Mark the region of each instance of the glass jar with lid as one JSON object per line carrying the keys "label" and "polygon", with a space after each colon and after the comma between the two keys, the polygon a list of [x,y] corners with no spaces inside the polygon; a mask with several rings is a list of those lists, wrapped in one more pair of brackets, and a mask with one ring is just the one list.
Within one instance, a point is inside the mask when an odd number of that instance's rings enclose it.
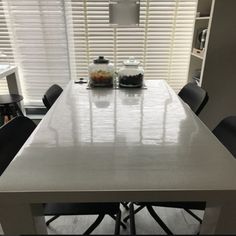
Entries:
{"label": "glass jar with lid", "polygon": [[115,72],[114,67],[112,63],[109,63],[109,60],[106,59],[102,56],[100,56],[92,62],[89,66],[89,78],[90,84],[91,86],[104,87],[108,87],[113,85],[113,81]]}
{"label": "glass jar with lid", "polygon": [[143,67],[139,66],[140,65],[140,61],[136,60],[134,57],[130,57],[129,59],[123,62],[124,66],[118,71],[119,85],[121,87],[142,87],[143,85],[144,70]]}

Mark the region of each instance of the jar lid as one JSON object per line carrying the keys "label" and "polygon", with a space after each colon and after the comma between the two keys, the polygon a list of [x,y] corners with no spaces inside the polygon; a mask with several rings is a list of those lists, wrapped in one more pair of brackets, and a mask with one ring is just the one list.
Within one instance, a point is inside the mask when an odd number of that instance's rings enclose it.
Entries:
{"label": "jar lid", "polygon": [[135,57],[129,57],[129,59],[124,61],[123,64],[126,66],[138,66],[140,63],[140,61],[136,60]]}
{"label": "jar lid", "polygon": [[98,58],[94,60],[94,64],[108,64],[109,62],[109,60],[105,59],[104,56],[99,56]]}

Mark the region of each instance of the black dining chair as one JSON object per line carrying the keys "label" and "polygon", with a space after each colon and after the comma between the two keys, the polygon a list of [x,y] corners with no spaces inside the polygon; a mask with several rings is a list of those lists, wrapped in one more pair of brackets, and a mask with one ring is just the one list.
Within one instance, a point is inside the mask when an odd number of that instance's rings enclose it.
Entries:
{"label": "black dining chair", "polygon": [[17,153],[34,130],[36,126],[33,121],[32,121],[28,118],[23,116],[19,116],[14,118],[0,128],[0,175],[3,175],[2,174],[13,159]]}
{"label": "black dining chair", "polygon": [[207,92],[196,84],[196,82],[190,82],[183,87],[178,94],[178,95],[184,102],[188,104],[192,111],[197,115],[199,115],[199,114],[207,103],[209,98]]}
{"label": "black dining chair", "polygon": [[[47,204],[42,205],[44,206],[44,216],[52,215],[54,216],[45,223],[49,225],[50,223],[61,215],[98,215],[98,216],[94,223],[86,230],[85,234],[90,234],[99,224],[103,219],[105,215],[109,215],[116,221],[115,228],[115,234],[119,234],[120,230],[120,225],[126,228],[125,224],[121,220],[121,212],[119,207],[119,203],[51,203]],[[22,116],[19,116],[14,118],[10,121],[0,128],[0,175],[4,174],[5,170],[31,134],[36,126],[33,121],[26,117]]]}
{"label": "black dining chair", "polygon": [[[130,219],[130,230],[132,235],[136,235],[135,222],[135,214],[142,210],[144,208],[146,208],[150,214],[154,219],[162,228],[168,235],[173,235],[172,231],[171,231],[158,215],[153,208],[154,207],[180,208],[183,209],[201,223],[202,223],[202,219],[201,219],[190,210],[205,210],[206,204],[205,202],[147,202],[143,203],[141,202],[135,203],[131,202],[129,206],[130,210],[130,214],[123,220],[125,222]],[[229,151],[236,159],[236,116],[231,116],[222,120],[215,128],[212,132],[216,137]],[[134,204],[139,206],[135,211],[134,209]]]}
{"label": "black dining chair", "polygon": [[236,116],[229,116],[221,121],[212,132],[217,138],[229,151],[236,159]]}
{"label": "black dining chair", "polygon": [[63,90],[59,85],[55,84],[53,85],[47,90],[42,99],[42,100],[44,104],[48,111],[63,91]]}

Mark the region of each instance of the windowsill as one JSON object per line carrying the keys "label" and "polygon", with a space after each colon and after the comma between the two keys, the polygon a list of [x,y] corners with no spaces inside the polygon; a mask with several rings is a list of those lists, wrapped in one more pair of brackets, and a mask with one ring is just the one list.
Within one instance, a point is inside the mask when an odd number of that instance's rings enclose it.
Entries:
{"label": "windowsill", "polygon": [[47,111],[45,107],[28,107],[26,106],[25,108],[26,116],[33,120],[41,120],[43,118]]}
{"label": "windowsill", "polygon": [[34,120],[43,120],[41,119],[45,116],[43,115],[39,115],[31,114],[27,114],[26,116],[31,119]]}

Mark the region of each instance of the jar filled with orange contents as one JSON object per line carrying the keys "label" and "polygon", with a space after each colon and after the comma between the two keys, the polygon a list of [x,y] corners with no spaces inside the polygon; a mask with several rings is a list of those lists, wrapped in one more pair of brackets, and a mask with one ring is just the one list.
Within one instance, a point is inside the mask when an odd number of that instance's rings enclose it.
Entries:
{"label": "jar filled with orange contents", "polygon": [[105,59],[103,56],[99,56],[98,58],[94,60],[92,64],[89,65],[89,76],[90,86],[95,87],[112,87],[115,73],[114,67],[112,63],[109,63],[109,60]]}

